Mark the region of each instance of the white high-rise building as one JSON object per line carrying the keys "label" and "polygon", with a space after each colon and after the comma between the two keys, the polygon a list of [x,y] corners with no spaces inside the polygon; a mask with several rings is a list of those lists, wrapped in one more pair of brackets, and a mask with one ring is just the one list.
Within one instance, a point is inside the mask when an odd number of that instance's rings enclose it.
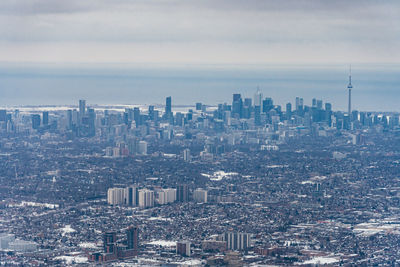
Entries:
{"label": "white high-rise building", "polygon": [[259,89],[258,87],[257,90],[257,91],[254,96],[254,106],[260,106],[261,108],[262,104],[262,101],[263,95]]}
{"label": "white high-rise building", "polygon": [[195,202],[202,203],[206,203],[207,201],[208,194],[207,190],[199,189],[195,189],[197,190],[194,190],[193,194],[193,198]]}
{"label": "white high-rise building", "polygon": [[143,155],[147,155],[147,142],[145,141],[140,141],[138,147],[138,154]]}
{"label": "white high-rise building", "polygon": [[158,192],[157,190],[156,198],[156,202],[161,205],[163,205],[167,204],[165,198],[166,200],[166,194],[163,190],[159,190]]}
{"label": "white high-rise building", "polygon": [[168,189],[162,189],[157,192],[157,201],[160,205],[164,205],[170,203],[172,203],[176,201],[176,189],[170,188],[166,188]]}
{"label": "white high-rise building", "polygon": [[140,208],[144,208],[153,207],[154,205],[154,191],[153,191],[146,189],[142,189],[138,191],[139,195],[139,203],[138,203]]}
{"label": "white high-rise building", "polygon": [[118,147],[114,147],[113,150],[113,157],[120,157],[120,148]]}
{"label": "white high-rise building", "polygon": [[109,188],[107,194],[107,200],[108,204],[113,205],[120,205],[125,204],[125,189],[123,188]]}
{"label": "white high-rise building", "polygon": [[245,250],[250,247],[251,239],[251,234],[246,233],[232,232],[228,232],[223,235],[223,240],[227,242],[227,248],[231,250]]}
{"label": "white high-rise building", "polygon": [[168,188],[163,190],[166,192],[166,199],[167,203],[172,203],[176,201],[176,191],[178,191],[174,188]]}

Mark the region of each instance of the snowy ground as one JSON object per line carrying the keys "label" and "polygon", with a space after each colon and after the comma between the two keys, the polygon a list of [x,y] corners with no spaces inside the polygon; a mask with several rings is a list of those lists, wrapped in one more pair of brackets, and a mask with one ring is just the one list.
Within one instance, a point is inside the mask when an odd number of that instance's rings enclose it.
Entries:
{"label": "snowy ground", "polygon": [[239,174],[235,172],[227,172],[221,171],[217,171],[212,174],[206,174],[202,173],[203,176],[207,177],[212,181],[221,181],[222,179],[229,178],[232,176],[235,176]]}
{"label": "snowy ground", "polygon": [[174,241],[157,240],[153,241],[152,241],[146,244],[152,245],[156,245],[164,247],[171,247],[176,246],[176,242]]}
{"label": "snowy ground", "polygon": [[388,219],[380,220],[373,220],[369,221],[371,222],[358,224],[354,226],[354,232],[360,235],[368,237],[379,233],[394,234],[400,235],[400,221],[396,218],[386,218]]}
{"label": "snowy ground", "polygon": [[147,219],[151,221],[157,220],[160,221],[174,221],[170,218],[158,217],[151,217]]}
{"label": "snowy ground", "polygon": [[54,258],[56,260],[63,260],[66,264],[81,263],[86,263],[88,260],[88,258],[83,256],[59,256]]}
{"label": "snowy ground", "polygon": [[99,246],[95,243],[88,242],[85,242],[78,244],[79,247],[84,248],[98,248]]}
{"label": "snowy ground", "polygon": [[40,207],[44,207],[52,209],[58,208],[60,206],[57,204],[42,203],[32,202],[23,201],[19,204],[9,204],[9,207],[20,207],[25,206]]}
{"label": "snowy ground", "polygon": [[61,231],[62,231],[62,236],[63,236],[70,233],[76,232],[76,230],[72,228],[71,229],[71,225],[67,225],[63,228],[58,229]]}
{"label": "snowy ground", "polygon": [[334,257],[315,257],[302,263],[303,264],[331,264],[339,262],[339,259]]}

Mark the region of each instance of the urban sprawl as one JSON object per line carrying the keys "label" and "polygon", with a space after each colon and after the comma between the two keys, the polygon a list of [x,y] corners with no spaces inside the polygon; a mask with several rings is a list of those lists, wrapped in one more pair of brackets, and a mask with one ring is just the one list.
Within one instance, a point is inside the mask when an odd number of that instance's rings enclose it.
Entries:
{"label": "urban sprawl", "polygon": [[400,137],[399,112],[359,112],[351,108],[351,80],[349,86],[349,108],[345,112],[333,110],[332,105],[313,98],[308,106],[300,96],[283,108],[257,90],[253,98],[245,98],[240,94],[233,94],[232,102],[213,106],[197,103],[192,106],[172,106],[172,97],[167,97],[165,105],[117,106],[86,105],[86,100],[79,100],[79,107],[29,107],[7,108],[0,111],[0,265],[11,266],[95,265],[126,266],[273,266],[282,265],[325,266],[396,266],[400,264]]}

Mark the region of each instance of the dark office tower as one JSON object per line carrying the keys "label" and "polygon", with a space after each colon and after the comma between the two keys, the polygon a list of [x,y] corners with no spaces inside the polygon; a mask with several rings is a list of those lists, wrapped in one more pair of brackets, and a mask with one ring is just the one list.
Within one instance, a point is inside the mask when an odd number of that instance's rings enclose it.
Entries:
{"label": "dark office tower", "polygon": [[[139,189],[135,186],[130,186],[126,188],[127,190],[127,197],[126,204],[129,206],[137,206],[138,204],[138,196],[139,192],[138,191]],[[135,140],[130,140],[130,144],[131,143],[135,144],[137,139],[133,139]]]}
{"label": "dark office tower", "polygon": [[182,256],[186,257],[190,257],[191,253],[190,247],[191,245],[192,244],[188,241],[180,241],[176,243],[176,253]]}
{"label": "dark office tower", "polygon": [[125,125],[129,125],[129,113],[128,112],[124,112],[123,115],[123,121]]}
{"label": "dark office tower", "polygon": [[290,102],[286,104],[286,112],[289,113],[287,112],[291,113],[292,111],[292,105]]}
{"label": "dark office tower", "polygon": [[190,109],[188,113],[186,115],[186,120],[188,121],[192,121],[193,117],[193,110]]}
{"label": "dark office tower", "polygon": [[196,103],[196,110],[202,110],[202,103]]}
{"label": "dark office tower", "polygon": [[6,110],[0,110],[0,121],[1,121],[5,122],[7,118],[7,114]]}
{"label": "dark office tower", "polygon": [[189,201],[189,193],[188,186],[186,185],[178,185],[177,187],[176,196],[176,200],[179,202],[185,202]]}
{"label": "dark office tower", "polygon": [[139,244],[138,241],[138,227],[137,227],[132,226],[127,229],[127,249],[132,249],[136,251],[138,251]]}
{"label": "dark office tower", "polygon": [[331,103],[325,103],[325,110],[328,111],[332,111],[332,107]]}
{"label": "dark office tower", "polygon": [[175,121],[176,119],[176,125],[181,126],[185,125],[184,124],[184,114],[180,112],[176,112]]}
{"label": "dark office tower", "polygon": [[292,115],[292,105],[291,103],[287,103],[286,106],[286,117],[289,121]]}
{"label": "dark office tower", "polygon": [[265,101],[264,99],[262,103],[263,105],[263,111],[264,113],[268,113],[269,111],[273,109],[273,107],[274,107],[272,98],[265,98]]}
{"label": "dark office tower", "polygon": [[238,101],[241,99],[241,94],[233,94],[233,102]]}
{"label": "dark office tower", "polygon": [[172,101],[171,96],[170,96],[166,98],[165,114],[169,117],[172,113]]}
{"label": "dark office tower", "polygon": [[349,79],[349,83],[347,87],[348,89],[348,115],[350,119],[351,122],[351,120],[351,93],[353,86],[352,88],[351,79],[351,67],[350,65]]}
{"label": "dark office tower", "polygon": [[223,105],[222,104],[218,104],[218,109],[216,110],[217,114],[216,112],[216,117],[214,118],[222,120],[223,118],[223,111],[224,113],[223,109]]}
{"label": "dark office tower", "polygon": [[149,119],[153,121],[155,119],[154,116],[154,106],[152,105],[150,105],[148,109],[148,111]]}
{"label": "dark office tower", "polygon": [[317,101],[314,97],[312,100],[312,107],[317,107]]}
{"label": "dark office tower", "polygon": [[88,108],[88,113],[87,111],[88,117],[88,136],[91,137],[95,136],[95,119],[96,117],[95,110],[91,108]]}
{"label": "dark office tower", "polygon": [[366,124],[366,117],[367,117],[365,112],[360,112],[360,121],[361,125],[365,126]]}
{"label": "dark office tower", "polygon": [[79,100],[79,112],[81,117],[83,117],[85,115],[86,109],[86,101],[84,100]]}
{"label": "dark office tower", "polygon": [[31,118],[32,120],[32,128],[35,129],[39,129],[41,122],[40,115],[38,114],[33,114]]}
{"label": "dark office tower", "polygon": [[71,130],[72,128],[73,121],[72,116],[72,110],[67,110],[67,121],[68,129]]}
{"label": "dark office tower", "polygon": [[115,246],[116,242],[116,233],[114,232],[105,232],[103,238],[103,244],[104,252],[107,253],[113,253],[114,251]]}
{"label": "dark office tower", "polygon": [[244,105],[248,107],[251,107],[252,105],[252,99],[250,98],[245,98]]}
{"label": "dark office tower", "polygon": [[49,112],[45,111],[42,113],[42,117],[43,125],[48,125],[49,121]]}
{"label": "dark office tower", "polygon": [[160,111],[159,110],[155,110],[153,111],[154,115],[153,118],[154,116],[154,121],[157,122],[158,121],[160,116],[159,115]]}
{"label": "dark office tower", "polygon": [[233,94],[232,111],[232,115],[235,116],[235,115],[240,118],[242,117],[243,102],[240,94]]}
{"label": "dark office tower", "polygon": [[282,107],[279,105],[278,105],[274,107],[274,110],[280,115],[282,112]]}
{"label": "dark office tower", "polygon": [[300,102],[300,98],[298,97],[296,97],[295,104],[295,110],[298,111],[299,110]]}
{"label": "dark office tower", "polygon": [[137,107],[135,107],[133,113],[134,111],[134,118],[136,125],[137,126],[141,125],[141,118],[140,109]]}
{"label": "dark office tower", "polygon": [[254,118],[255,124],[256,126],[260,126],[261,124],[261,107],[259,106],[255,106],[254,109]]}
{"label": "dark office tower", "polygon": [[78,124],[80,125],[82,123],[82,119],[85,115],[86,109],[86,101],[84,100],[79,100],[79,109]]}

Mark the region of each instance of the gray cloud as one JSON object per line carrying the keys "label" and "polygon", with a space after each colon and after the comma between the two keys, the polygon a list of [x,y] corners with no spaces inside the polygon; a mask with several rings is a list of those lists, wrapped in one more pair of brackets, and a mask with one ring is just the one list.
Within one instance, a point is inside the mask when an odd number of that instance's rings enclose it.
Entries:
{"label": "gray cloud", "polygon": [[[320,49],[318,55],[329,60],[339,53],[357,51],[364,59],[376,60],[376,55],[368,55],[372,53],[379,54],[383,60],[397,60],[400,56],[393,53],[400,44],[400,5],[397,1],[343,0],[332,1],[288,0],[283,1],[261,0],[206,0],[202,1],[190,0],[181,1],[175,0],[141,0],[137,1],[119,0],[87,0],[83,1],[73,0],[29,0],[25,1],[11,0],[1,0],[0,5],[0,49],[0,61],[6,59],[7,47],[17,44],[24,48],[36,44],[50,46],[57,50],[57,46],[65,48],[72,42],[77,48],[81,42],[83,48],[87,43],[104,49],[110,56],[104,55],[108,60],[115,52],[110,49],[114,46],[129,44],[133,46],[141,46],[147,43],[153,50],[153,54],[157,54],[167,46],[170,50],[175,45],[178,51],[181,47],[196,47],[202,43],[204,48],[205,58],[219,58],[215,51],[224,46],[234,52],[246,54],[248,50],[258,47],[279,53],[283,59],[295,49],[304,54],[309,48]],[[328,46],[331,51],[329,55],[323,55],[327,50]],[[149,55],[149,60],[157,60]]]}
{"label": "gray cloud", "polygon": [[16,0],[2,0],[0,3],[0,14],[9,15],[17,15],[21,16],[32,15],[48,14],[71,13],[82,12],[91,10],[94,6],[91,5],[84,1],[77,1],[73,0],[69,1],[56,0],[52,1],[44,0],[28,0],[24,1]]}

